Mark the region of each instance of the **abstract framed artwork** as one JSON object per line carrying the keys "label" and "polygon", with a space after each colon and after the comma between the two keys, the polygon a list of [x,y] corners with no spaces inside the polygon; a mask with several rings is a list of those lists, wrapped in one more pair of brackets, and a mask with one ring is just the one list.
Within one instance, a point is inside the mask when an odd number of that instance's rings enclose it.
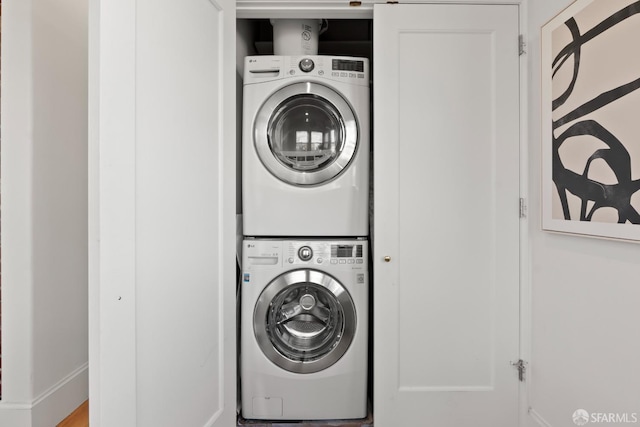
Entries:
{"label": "abstract framed artwork", "polygon": [[541,28],[542,145],[542,226],[544,230],[579,234],[588,236],[640,241],[640,0],[577,0]]}

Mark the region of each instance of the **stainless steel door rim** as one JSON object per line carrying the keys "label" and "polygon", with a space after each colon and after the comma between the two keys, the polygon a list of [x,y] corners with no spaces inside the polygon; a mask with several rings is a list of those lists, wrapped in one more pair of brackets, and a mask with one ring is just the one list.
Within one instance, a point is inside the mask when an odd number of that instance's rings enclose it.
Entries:
{"label": "stainless steel door rim", "polygon": [[[337,177],[346,169],[356,153],[359,135],[357,120],[350,105],[339,93],[327,86],[318,83],[306,82],[300,82],[283,87],[270,96],[259,109],[254,122],[254,145],[259,158],[265,167],[277,178],[290,184],[304,186],[321,184]],[[282,109],[285,102],[306,97],[319,105],[318,110],[324,109],[327,116],[334,116],[340,123],[341,150],[331,161],[321,167],[314,170],[299,170],[284,162],[272,151],[272,142],[269,137],[270,127],[275,114]]]}
{"label": "stainless steel door rim", "polygon": [[318,372],[335,364],[346,352],[353,340],[356,328],[356,314],[355,305],[347,290],[333,277],[317,270],[302,269],[287,272],[279,276],[267,285],[258,299],[254,311],[254,334],[259,346],[268,359],[280,367],[291,372],[304,374]]}

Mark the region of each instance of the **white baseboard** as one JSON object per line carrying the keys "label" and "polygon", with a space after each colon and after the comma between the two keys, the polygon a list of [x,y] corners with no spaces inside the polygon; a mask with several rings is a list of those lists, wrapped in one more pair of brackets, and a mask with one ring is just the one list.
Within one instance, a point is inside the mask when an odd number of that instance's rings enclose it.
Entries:
{"label": "white baseboard", "polygon": [[85,363],[35,399],[33,403],[32,414],[32,427],[49,427],[57,424],[61,421],[80,405],[88,398],[88,363]]}
{"label": "white baseboard", "polygon": [[552,425],[546,421],[543,417],[532,408],[529,408],[529,414],[532,419],[540,426],[545,427],[552,427]]}
{"label": "white baseboard", "polygon": [[24,407],[30,405],[5,404],[0,401],[0,426],[31,427],[31,410]]}
{"label": "white baseboard", "polygon": [[37,397],[30,403],[19,403],[13,402],[9,403],[0,401],[0,426],[25,427],[48,427],[55,426],[88,398],[88,363],[85,363]]}

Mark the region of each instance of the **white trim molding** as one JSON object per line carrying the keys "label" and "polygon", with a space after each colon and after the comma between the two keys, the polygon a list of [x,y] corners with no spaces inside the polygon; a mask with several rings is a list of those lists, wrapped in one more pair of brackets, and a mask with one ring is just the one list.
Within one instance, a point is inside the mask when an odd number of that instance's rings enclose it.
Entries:
{"label": "white trim molding", "polygon": [[538,413],[532,408],[531,409],[530,407],[528,412],[530,416],[530,418],[534,420],[539,426],[546,427],[554,427],[549,423]]}
{"label": "white trim molding", "polygon": [[0,401],[0,425],[15,427],[50,427],[53,420],[56,424],[61,421],[70,413],[86,400],[88,395],[88,363],[84,363],[34,399],[30,402],[14,402]]}
{"label": "white trim molding", "polygon": [[[336,0],[236,0],[237,18],[325,18],[373,19],[373,5],[379,3],[387,3],[387,0],[365,0],[359,1]],[[399,0],[399,4],[419,3],[423,4],[434,3],[445,4],[449,3],[480,4],[511,4],[520,5],[527,0],[415,0]]]}

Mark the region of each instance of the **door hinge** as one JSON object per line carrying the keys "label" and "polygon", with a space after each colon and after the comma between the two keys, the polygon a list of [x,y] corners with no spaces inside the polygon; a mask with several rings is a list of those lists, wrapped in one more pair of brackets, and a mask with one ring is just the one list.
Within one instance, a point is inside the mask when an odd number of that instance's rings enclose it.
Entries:
{"label": "door hinge", "polygon": [[527,362],[521,359],[516,362],[511,362],[511,365],[515,367],[518,371],[518,377],[520,382],[524,382],[525,380],[525,375]]}
{"label": "door hinge", "polygon": [[522,218],[526,218],[527,212],[527,207],[525,198],[519,198],[519,217]]}
{"label": "door hinge", "polygon": [[519,56],[526,54],[526,43],[523,35],[521,33],[518,38],[519,52]]}

